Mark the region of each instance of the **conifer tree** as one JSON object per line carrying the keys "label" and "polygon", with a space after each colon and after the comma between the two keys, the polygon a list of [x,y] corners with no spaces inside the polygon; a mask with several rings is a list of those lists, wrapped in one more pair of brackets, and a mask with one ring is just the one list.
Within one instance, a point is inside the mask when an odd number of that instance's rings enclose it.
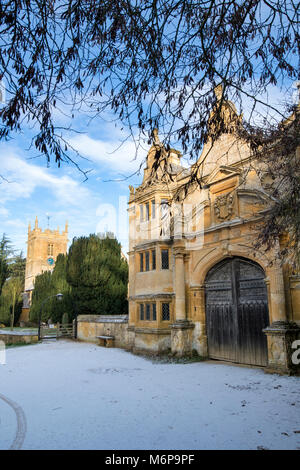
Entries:
{"label": "conifer tree", "polygon": [[63,254],[59,254],[56,260],[55,266],[53,271],[51,280],[53,287],[54,291],[54,295],[58,293],[63,293],[63,298],[58,302],[54,296],[51,300],[51,319],[54,323],[58,322],[62,322],[62,319],[67,317],[69,322],[73,319],[75,314],[72,297],[72,292],[71,287],[68,283],[66,279],[66,273],[67,255]]}
{"label": "conifer tree", "polygon": [[[47,271],[41,274],[36,277],[32,300],[32,305],[30,311],[30,321],[38,322],[41,307],[43,302],[49,297],[48,301],[43,306],[41,314],[41,321],[45,322],[51,319],[54,323],[61,322],[64,315],[66,312],[70,321],[74,316],[74,312],[72,299],[71,288],[66,279],[66,271],[67,255],[59,254],[57,258],[53,272]],[[63,294],[63,298],[58,302],[55,296],[58,292]]]}
{"label": "conifer tree", "polygon": [[[3,234],[0,244],[0,293],[1,293],[0,300],[0,321],[8,325],[9,324],[11,328],[18,322],[22,308],[22,293],[24,288],[25,270],[25,265],[26,259],[24,258],[22,253],[15,255],[14,251],[11,246],[9,239]],[[3,285],[3,291],[1,291]]]}
{"label": "conifer tree", "polygon": [[67,280],[72,287],[73,295],[79,314],[122,314],[127,313],[127,298],[128,266],[126,261],[121,257],[121,244],[109,234],[105,236],[98,236],[94,234],[87,237],[75,238],[70,248],[67,264]]}
{"label": "conifer tree", "polygon": [[4,283],[9,276],[9,256],[11,255],[12,251],[11,245],[10,241],[5,234],[4,232],[0,241],[0,296],[1,294]]}
{"label": "conifer tree", "polygon": [[1,296],[3,286],[8,276],[8,273],[9,271],[7,263],[5,259],[0,258],[0,294]]}
{"label": "conifer tree", "polygon": [[[127,302],[128,265],[121,255],[121,245],[110,233],[105,236],[98,236],[93,234],[88,237],[74,238],[68,255],[61,254],[57,257],[55,266],[52,273],[48,271],[41,274],[36,277],[30,313],[30,321],[38,322],[42,302],[46,299],[50,299],[44,304],[41,314],[41,320],[45,322],[50,318],[55,322],[61,322],[63,317],[71,321],[76,313],[85,314],[126,314],[128,309]],[[63,293],[63,300],[58,302],[54,296],[58,293]]]}
{"label": "conifer tree", "polygon": [[14,326],[15,320],[15,316],[17,304],[19,304],[22,300],[21,295],[23,291],[24,285],[23,279],[20,277],[12,277],[7,281],[8,297],[10,304],[10,327],[12,331]]}
{"label": "conifer tree", "polygon": [[[38,322],[41,307],[44,300],[51,296],[55,294],[54,287],[52,283],[52,277],[51,272],[46,271],[41,274],[36,276],[34,284],[34,288],[32,298],[32,304],[30,310],[30,321],[34,322]],[[52,306],[49,298],[49,302],[44,303],[41,313],[41,321],[46,321],[50,318],[52,310]]]}

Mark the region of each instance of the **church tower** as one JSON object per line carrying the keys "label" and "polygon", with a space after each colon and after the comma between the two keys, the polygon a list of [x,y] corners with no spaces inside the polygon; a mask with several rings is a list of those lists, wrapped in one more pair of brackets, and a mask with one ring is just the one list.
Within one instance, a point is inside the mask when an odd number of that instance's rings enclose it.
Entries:
{"label": "church tower", "polygon": [[25,285],[23,299],[23,305],[22,314],[20,320],[25,322],[28,321],[32,295],[35,277],[45,271],[53,270],[57,256],[60,254],[64,254],[67,252],[68,234],[68,223],[66,222],[64,231],[60,232],[59,227],[55,230],[51,230],[47,228],[43,231],[38,225],[38,219],[36,216],[34,228],[32,230],[29,222],[28,231],[27,252],[25,276]]}

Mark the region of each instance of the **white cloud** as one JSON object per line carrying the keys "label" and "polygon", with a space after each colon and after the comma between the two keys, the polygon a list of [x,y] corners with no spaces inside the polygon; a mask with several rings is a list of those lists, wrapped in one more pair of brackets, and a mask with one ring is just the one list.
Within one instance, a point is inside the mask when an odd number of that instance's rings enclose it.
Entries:
{"label": "white cloud", "polygon": [[71,144],[80,154],[89,159],[95,164],[102,165],[111,172],[118,174],[124,174],[128,175],[137,171],[142,163],[143,163],[146,156],[146,151],[140,146],[136,147],[132,141],[127,141],[122,144],[115,141],[109,141],[99,140],[89,137],[91,136],[80,134],[69,140]]}
{"label": "white cloud", "polygon": [[0,216],[7,217],[8,217],[9,213],[8,209],[4,207],[0,207]]}
{"label": "white cloud", "polygon": [[65,204],[77,205],[79,199],[86,199],[89,195],[89,191],[69,176],[65,175],[61,176],[54,176],[50,169],[33,164],[19,157],[18,151],[10,149],[6,146],[1,146],[3,156],[2,158],[1,173],[7,180],[0,185],[0,197],[2,202],[14,200],[21,198],[30,198],[37,188],[43,188],[49,190],[54,196]]}
{"label": "white cloud", "polygon": [[[82,184],[80,180],[81,176],[70,166],[64,166],[58,170],[39,166],[41,161],[33,160],[26,160],[20,149],[6,144],[0,145],[1,165],[0,173],[7,179],[0,184],[0,236],[2,232],[7,233],[16,249],[26,251],[27,226],[28,222],[34,223],[35,216],[38,216],[39,227],[46,229],[48,222],[46,212],[50,217],[49,228],[56,228],[58,224],[62,230],[67,219],[69,223],[69,237],[70,243],[74,236],[88,235],[97,231],[101,215],[96,213],[100,204],[116,204],[116,191],[120,191],[117,184],[112,191],[110,184],[102,185],[93,178]],[[119,225],[119,216],[118,207],[116,207],[117,220]],[[106,179],[107,172],[103,172],[103,179]],[[127,233],[122,235],[126,242]],[[127,209],[127,190],[125,196]],[[74,172],[78,180],[73,177]]]}
{"label": "white cloud", "polygon": [[22,229],[22,230],[27,228],[26,224],[22,220],[18,219],[13,219],[6,221],[6,225],[17,228]]}

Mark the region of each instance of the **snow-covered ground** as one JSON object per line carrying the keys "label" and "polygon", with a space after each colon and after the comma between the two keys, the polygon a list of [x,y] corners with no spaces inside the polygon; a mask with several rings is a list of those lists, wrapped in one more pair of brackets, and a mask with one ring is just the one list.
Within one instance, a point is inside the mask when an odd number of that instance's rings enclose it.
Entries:
{"label": "snow-covered ground", "polygon": [[265,374],[263,370],[211,362],[176,364],[155,363],[122,350],[102,348],[94,344],[61,341],[7,349],[6,354],[6,365],[0,365],[0,449],[16,448],[29,449],[149,449],[153,450],[164,449],[300,449],[300,378]]}

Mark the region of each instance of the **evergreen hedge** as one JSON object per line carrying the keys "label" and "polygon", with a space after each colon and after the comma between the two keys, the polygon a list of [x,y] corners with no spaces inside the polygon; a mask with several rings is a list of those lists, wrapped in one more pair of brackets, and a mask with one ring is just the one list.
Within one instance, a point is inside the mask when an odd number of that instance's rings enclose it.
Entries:
{"label": "evergreen hedge", "polygon": [[[41,314],[41,320],[46,323],[50,318],[54,323],[65,321],[67,315],[70,322],[76,314],[126,314],[128,310],[127,294],[128,276],[128,262],[121,257],[121,244],[110,234],[103,236],[93,234],[88,237],[74,238],[71,246],[68,255],[61,254],[57,258],[53,272],[47,271],[36,277],[30,312],[30,322],[37,322],[42,303],[47,297],[51,297],[43,306]],[[63,293],[63,299],[59,302],[54,296],[58,293]]]}

